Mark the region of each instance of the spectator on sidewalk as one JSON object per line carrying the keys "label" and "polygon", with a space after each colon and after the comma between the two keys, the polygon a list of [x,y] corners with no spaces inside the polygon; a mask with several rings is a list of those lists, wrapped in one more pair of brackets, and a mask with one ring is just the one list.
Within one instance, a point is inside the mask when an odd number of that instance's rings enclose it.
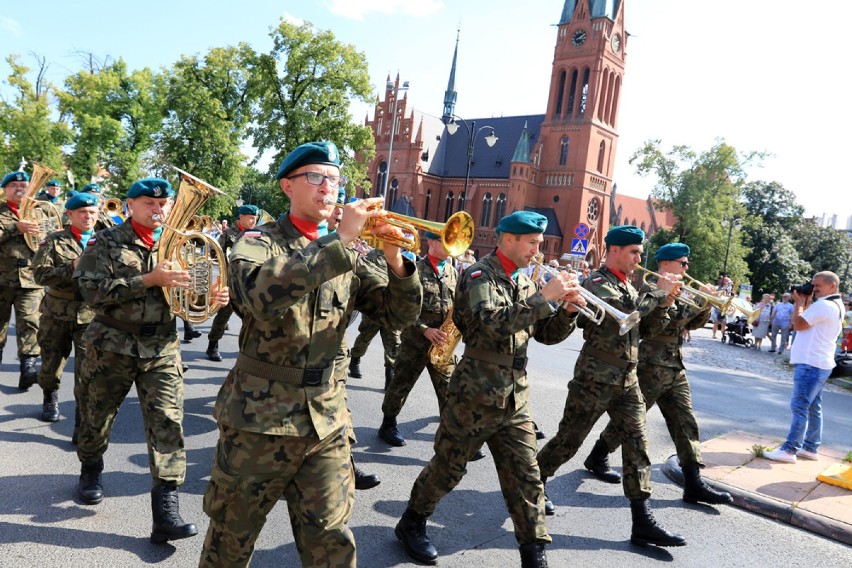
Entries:
{"label": "spectator on sidewalk", "polygon": [[812,278],[813,296],[806,296],[795,289],[792,294],[794,301],[792,324],[798,335],[792,346],[790,362],[794,367],[794,383],[791,401],[792,423],[785,443],[776,450],[766,453],[764,457],[771,460],[795,464],[797,457],[809,460],[818,460],[817,452],[822,439],[822,415],[821,400],[823,388],[835,364],[834,354],[837,336],[841,332],[844,310],[839,292],[839,277],[831,271],[817,272]]}
{"label": "spectator on sidewalk", "polygon": [[[776,352],[776,347],[779,354],[783,353],[788,347],[791,327],[791,317],[793,309],[793,305],[790,301],[791,297],[791,293],[783,293],[781,302],[775,307],[771,327],[771,333],[770,352]],[[781,336],[781,342],[777,345],[777,340],[779,333]]]}
{"label": "spectator on sidewalk", "polygon": [[753,308],[761,310],[753,329],[754,345],[754,349],[760,351],[762,340],[768,336],[773,316],[773,306],[769,294],[763,294],[760,302]]}

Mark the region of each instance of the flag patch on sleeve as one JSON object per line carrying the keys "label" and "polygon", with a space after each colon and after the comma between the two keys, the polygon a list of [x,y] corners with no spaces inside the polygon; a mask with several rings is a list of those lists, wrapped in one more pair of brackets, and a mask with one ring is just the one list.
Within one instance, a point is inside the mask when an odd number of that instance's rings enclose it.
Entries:
{"label": "flag patch on sleeve", "polygon": [[243,237],[256,238],[261,236],[261,232],[259,231],[247,231],[243,233]]}
{"label": "flag patch on sleeve", "polygon": [[482,275],[482,271],[480,270],[476,270],[472,272],[471,271],[470,277],[471,279],[475,279],[481,276]]}

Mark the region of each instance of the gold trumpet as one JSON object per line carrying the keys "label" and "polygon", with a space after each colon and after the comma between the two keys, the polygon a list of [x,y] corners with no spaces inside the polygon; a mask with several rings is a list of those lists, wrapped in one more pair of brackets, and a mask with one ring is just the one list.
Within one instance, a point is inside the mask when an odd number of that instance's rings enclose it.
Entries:
{"label": "gold trumpet", "polygon": [[110,198],[105,201],[104,206],[104,210],[109,216],[114,218],[117,217],[123,222],[126,218],[123,212],[124,210],[124,202],[117,198]]}
{"label": "gold trumpet", "polygon": [[[701,310],[702,305],[685,296],[685,293],[693,294],[696,290],[691,288],[685,291],[682,283],[670,293],[675,296],[675,300],[682,303]],[[656,289],[656,284],[647,280],[650,277],[662,278],[662,274],[649,270],[637,264],[634,269],[644,273],[642,280],[644,284]]]}
{"label": "gold trumpet", "polygon": [[[638,311],[626,314],[615,308],[580,285],[579,290],[580,295],[586,302],[587,306],[576,306],[578,311],[597,325],[601,323],[606,315],[610,315],[619,325],[619,335],[624,335],[640,321],[641,316]],[[548,266],[542,262],[544,256],[540,253],[530,261],[536,266],[533,279],[543,286],[544,275],[548,274],[555,277],[560,271]]]}
{"label": "gold trumpet", "polygon": [[[368,240],[373,239],[385,242],[417,254],[420,250],[420,240],[418,229],[424,230],[440,235],[442,244],[449,256],[454,257],[461,255],[469,248],[473,240],[474,232],[474,225],[472,217],[464,211],[460,211],[454,214],[444,223],[425,220],[388,211],[384,220],[387,224],[399,228],[411,237],[399,236],[394,234],[382,235],[373,235],[372,230],[375,224],[372,220],[368,220],[362,229],[361,238]],[[333,205],[338,208],[345,208],[344,204],[337,203],[335,198],[328,196],[323,203],[327,205]]]}
{"label": "gold trumpet", "polygon": [[731,304],[733,298],[725,296],[719,296],[699,290],[704,284],[683,272],[682,277],[690,295],[700,297],[706,302],[723,312],[727,311]]}

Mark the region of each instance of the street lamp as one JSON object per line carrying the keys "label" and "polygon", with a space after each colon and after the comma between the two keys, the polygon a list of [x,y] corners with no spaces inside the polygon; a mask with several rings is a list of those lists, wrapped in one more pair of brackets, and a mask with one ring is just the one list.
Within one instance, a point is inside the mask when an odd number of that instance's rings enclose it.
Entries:
{"label": "street lamp", "polygon": [[726,215],[723,219],[721,223],[723,227],[728,227],[728,233],[726,250],[724,264],[723,273],[727,276],[727,268],[733,229],[735,225],[739,230],[742,225],[739,215],[729,219]]}
{"label": "street lamp", "polygon": [[235,201],[236,206],[241,208],[244,203],[244,201],[239,195]]}
{"label": "street lamp", "polygon": [[450,122],[446,124],[449,135],[454,135],[458,129],[458,122],[460,122],[466,127],[468,134],[467,163],[465,180],[463,192],[466,198],[471,166],[473,160],[474,144],[476,136],[482,131],[487,129],[491,132],[485,136],[485,141],[489,147],[493,147],[498,140],[493,127],[489,125],[483,126],[478,129],[476,127],[476,121],[471,121],[470,124],[462,118],[456,115],[452,115]]}
{"label": "street lamp", "polygon": [[386,174],[383,182],[382,195],[384,198],[387,194],[388,183],[390,176],[390,172],[392,161],[392,156],[393,144],[395,133],[395,127],[397,119],[397,112],[398,96],[400,91],[405,91],[409,89],[409,81],[404,81],[402,86],[397,87],[393,81],[388,81],[386,85],[388,89],[393,89],[394,93],[394,99],[393,110],[391,120],[391,127],[389,147],[388,153]]}

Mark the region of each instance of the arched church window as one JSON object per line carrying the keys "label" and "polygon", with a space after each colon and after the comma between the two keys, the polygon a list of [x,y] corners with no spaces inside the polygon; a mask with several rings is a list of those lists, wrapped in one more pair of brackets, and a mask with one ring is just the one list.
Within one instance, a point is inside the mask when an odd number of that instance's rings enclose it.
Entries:
{"label": "arched church window", "polygon": [[429,211],[431,203],[432,195],[432,189],[427,189],[426,194],[423,215],[424,220],[429,218]]}
{"label": "arched church window", "polygon": [[458,211],[461,211],[465,210],[466,202],[466,192],[462,191],[459,196],[458,201]]}
{"label": "arched church window", "polygon": [[380,196],[384,196],[385,182],[387,178],[388,165],[386,161],[381,161],[378,167],[376,180],[375,193],[374,197]]}
{"label": "arched church window", "polygon": [[589,202],[587,209],[587,217],[590,223],[596,224],[600,216],[600,208],[601,210],[600,202],[598,198],[592,198]]}
{"label": "arched church window", "polygon": [[569,145],[570,139],[566,136],[561,139],[560,146],[559,165],[562,166],[566,165],[568,156]]}
{"label": "arched church window", "polygon": [[561,115],[562,111],[566,79],[566,73],[563,69],[560,73],[558,81],[558,87],[554,117],[558,117]]}
{"label": "arched church window", "polygon": [[445,208],[444,221],[447,221],[453,213],[454,198],[454,194],[452,191],[447,193],[445,204]]}
{"label": "arched church window", "polygon": [[492,203],[492,194],[489,192],[484,195],[480,224],[481,227],[488,227],[490,224],[490,218]]}
{"label": "arched church window", "polygon": [[495,205],[494,220],[495,226],[506,214],[506,193],[501,193],[497,199]]}
{"label": "arched church window", "polygon": [[392,209],[396,202],[398,193],[399,183],[398,179],[394,177],[390,183],[389,194],[385,201],[384,208],[390,210]]}
{"label": "arched church window", "polygon": [[599,150],[597,164],[597,171],[603,174],[604,170],[604,166],[605,152],[606,149],[604,141],[600,141]]}

